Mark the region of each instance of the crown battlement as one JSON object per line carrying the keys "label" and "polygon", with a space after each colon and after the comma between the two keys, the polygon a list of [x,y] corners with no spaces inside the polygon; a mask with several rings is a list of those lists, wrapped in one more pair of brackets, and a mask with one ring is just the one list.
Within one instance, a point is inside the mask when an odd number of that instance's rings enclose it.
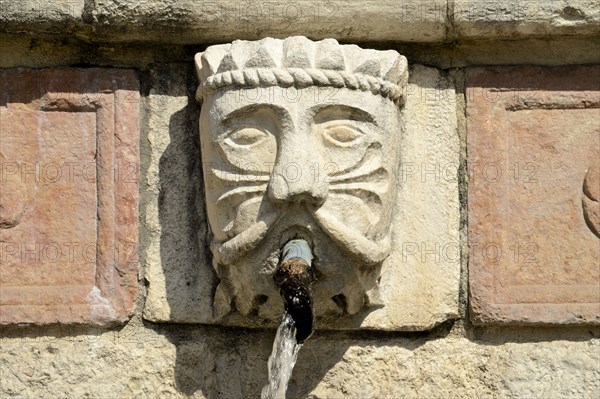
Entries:
{"label": "crown battlement", "polygon": [[210,92],[229,87],[265,87],[274,86],[302,88],[312,86],[330,86],[371,92],[385,97],[396,102],[402,102],[403,90],[408,79],[408,70],[406,58],[393,50],[382,51],[369,49],[363,49],[355,45],[342,45],[332,38],[314,42],[301,36],[284,39],[267,38],[257,41],[246,41],[240,40],[227,44],[210,46],[202,53],[198,53],[195,58],[196,70],[200,83],[196,96],[199,101]]}

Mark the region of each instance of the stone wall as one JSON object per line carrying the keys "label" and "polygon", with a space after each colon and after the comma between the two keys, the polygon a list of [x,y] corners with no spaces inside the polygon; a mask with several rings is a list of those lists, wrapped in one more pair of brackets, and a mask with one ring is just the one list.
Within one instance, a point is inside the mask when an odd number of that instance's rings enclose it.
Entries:
{"label": "stone wall", "polygon": [[[431,205],[447,225],[437,241],[413,240],[396,251],[433,269],[457,262],[458,297],[445,298],[445,313],[432,316],[428,331],[340,331],[320,329],[302,346],[287,397],[341,398],[523,397],[590,398],[600,396],[600,247],[598,233],[600,149],[599,113],[600,5],[593,1],[376,1],[318,2],[295,0],[286,2],[77,0],[0,2],[0,186],[0,393],[3,397],[136,398],[174,397],[223,398],[258,397],[267,379],[267,365],[275,330],[196,324],[211,309],[205,306],[215,279],[210,266],[198,131],[198,112],[193,56],[211,44],[235,40],[304,35],[315,40],[331,37],[366,48],[395,49],[408,58],[411,80],[407,108],[414,133],[402,145],[427,160],[404,164],[412,202],[426,200],[426,189],[443,188],[456,196]],[[113,180],[112,164],[78,141],[82,137],[108,137],[113,140],[90,139],[99,154],[115,154],[122,161]],[[83,250],[89,242],[105,248],[89,258]],[[44,130],[29,143],[23,137],[38,125]],[[104,116],[107,108],[122,116]],[[111,265],[99,271],[95,264]]]}

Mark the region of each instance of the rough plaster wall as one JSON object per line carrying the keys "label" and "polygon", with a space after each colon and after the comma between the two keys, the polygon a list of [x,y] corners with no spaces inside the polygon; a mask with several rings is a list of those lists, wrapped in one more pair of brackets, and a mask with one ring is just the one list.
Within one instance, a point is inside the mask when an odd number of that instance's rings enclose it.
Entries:
{"label": "rough plaster wall", "polygon": [[[302,349],[290,384],[288,397],[341,398],[390,398],[479,397],[596,398],[600,393],[600,342],[597,331],[582,329],[542,330],[538,329],[474,330],[457,326],[451,330],[443,328],[427,335],[361,334],[318,333],[308,341]],[[168,398],[173,397],[240,398],[259,397],[261,388],[267,378],[267,360],[271,349],[273,332],[173,325],[165,326],[145,324],[137,317],[122,329],[101,333],[97,331],[66,329],[59,331],[14,330],[2,339],[0,352],[1,378],[0,396],[30,398]]]}

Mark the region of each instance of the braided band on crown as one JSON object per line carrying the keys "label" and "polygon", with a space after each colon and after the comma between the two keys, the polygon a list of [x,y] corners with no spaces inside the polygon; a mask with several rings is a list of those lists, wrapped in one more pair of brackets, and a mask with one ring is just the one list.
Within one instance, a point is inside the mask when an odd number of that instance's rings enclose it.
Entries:
{"label": "braided band on crown", "polygon": [[230,86],[242,88],[267,87],[273,86],[302,88],[312,86],[331,86],[337,88],[346,88],[354,90],[367,91],[388,98],[398,104],[403,96],[401,87],[384,79],[360,73],[354,73],[341,70],[318,69],[312,68],[250,68],[241,70],[226,71],[209,76],[204,84],[199,87],[196,93],[197,100],[202,102],[202,97],[220,89]]}

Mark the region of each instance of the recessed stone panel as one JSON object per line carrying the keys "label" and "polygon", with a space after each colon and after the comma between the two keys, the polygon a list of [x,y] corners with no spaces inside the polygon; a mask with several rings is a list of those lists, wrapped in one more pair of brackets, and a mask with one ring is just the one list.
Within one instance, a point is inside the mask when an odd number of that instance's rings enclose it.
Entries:
{"label": "recessed stone panel", "polygon": [[137,231],[138,207],[139,123],[138,118],[139,92],[136,74],[129,70],[75,69],[49,69],[43,70],[14,69],[0,71],[0,324],[27,323],[85,323],[102,325],[127,319],[134,307],[137,288]]}
{"label": "recessed stone panel", "polygon": [[594,66],[548,68],[526,67],[470,68],[467,73],[468,157],[469,187],[469,247],[470,300],[473,322],[478,323],[545,323],[549,324],[600,323],[600,237],[598,233],[600,149],[600,67]]}

